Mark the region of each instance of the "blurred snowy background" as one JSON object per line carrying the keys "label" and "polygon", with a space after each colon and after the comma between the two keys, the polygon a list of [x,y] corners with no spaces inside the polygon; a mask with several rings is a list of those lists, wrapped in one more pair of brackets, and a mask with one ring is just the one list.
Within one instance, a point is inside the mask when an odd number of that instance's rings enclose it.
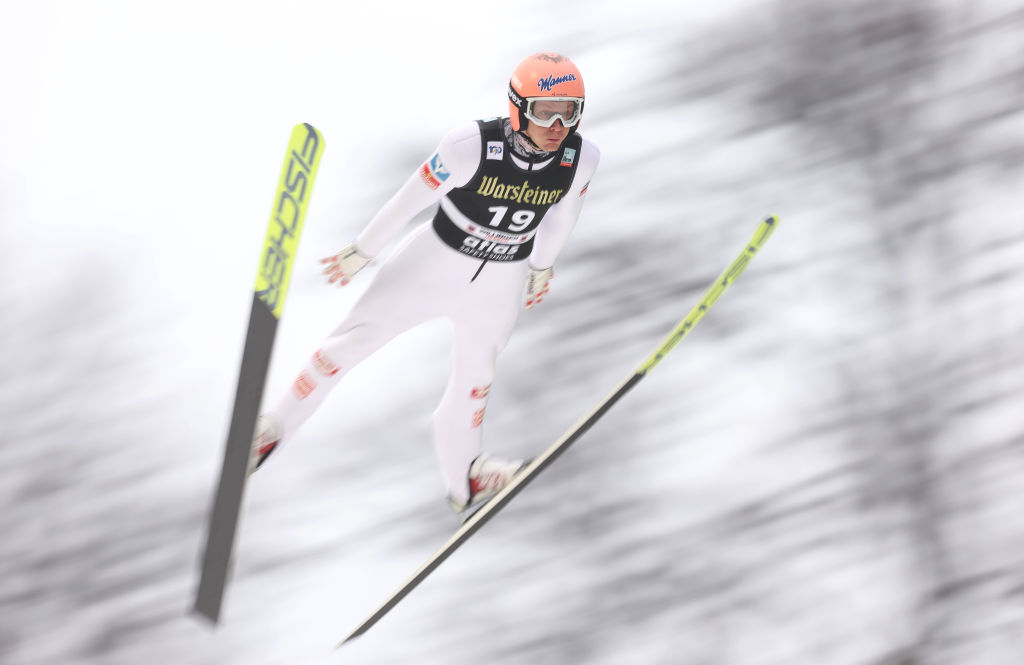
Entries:
{"label": "blurred snowy background", "polygon": [[[1007,0],[724,0],[713,2],[332,3],[47,1],[0,5],[0,600],[0,661],[3,665],[274,664],[300,663],[814,665],[1020,665],[1024,660],[1024,232],[1024,3]],[[501,361],[484,434],[490,449],[530,456],[561,434],[649,353],[769,213],[783,223],[760,257],[694,333],[575,447],[366,636],[338,653],[330,650],[413,571],[454,529],[430,443],[430,415],[445,385],[449,347],[445,325],[428,325],[402,337],[352,373],[302,433],[250,484],[223,624],[215,632],[188,615],[207,512],[220,463],[260,245],[290,128],[299,121],[317,125],[328,139],[267,387],[275,396],[366,285],[374,268],[341,291],[321,285],[318,260],[345,245],[453,125],[504,112],[506,80],[515,62],[537,50],[562,50],[582,67],[589,96],[582,132],[602,148],[604,159],[546,301],[524,316]]]}

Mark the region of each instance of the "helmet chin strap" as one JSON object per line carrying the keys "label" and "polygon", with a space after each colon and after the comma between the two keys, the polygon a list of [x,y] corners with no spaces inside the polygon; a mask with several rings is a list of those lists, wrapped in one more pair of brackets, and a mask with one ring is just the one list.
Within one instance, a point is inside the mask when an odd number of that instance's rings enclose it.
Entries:
{"label": "helmet chin strap", "polygon": [[536,152],[546,152],[541,149],[532,139],[525,131],[520,130],[518,133],[534,148]]}

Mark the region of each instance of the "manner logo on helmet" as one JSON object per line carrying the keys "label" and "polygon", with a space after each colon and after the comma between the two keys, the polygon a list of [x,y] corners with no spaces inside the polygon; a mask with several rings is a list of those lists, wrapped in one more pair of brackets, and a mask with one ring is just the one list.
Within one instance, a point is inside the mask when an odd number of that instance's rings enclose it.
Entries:
{"label": "manner logo on helmet", "polygon": [[428,161],[423,164],[420,170],[420,175],[426,185],[432,189],[437,189],[450,175],[450,173],[441,160],[439,154],[435,153]]}
{"label": "manner logo on helmet", "polygon": [[545,78],[538,80],[537,84],[540,88],[542,92],[550,92],[557,85],[571,81],[577,81],[575,74],[569,74],[557,77],[550,75]]}
{"label": "manner logo on helmet", "polygon": [[561,160],[560,165],[564,167],[570,167],[573,165],[576,153],[576,150],[573,148],[566,147],[563,152]]}
{"label": "manner logo on helmet", "polygon": [[491,160],[501,160],[503,157],[503,141],[488,141],[487,144],[486,159]]}

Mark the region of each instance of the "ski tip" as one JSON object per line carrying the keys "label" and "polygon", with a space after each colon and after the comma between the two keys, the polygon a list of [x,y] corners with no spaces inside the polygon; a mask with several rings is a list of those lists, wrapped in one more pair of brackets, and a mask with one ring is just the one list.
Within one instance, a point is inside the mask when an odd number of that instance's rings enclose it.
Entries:
{"label": "ski tip", "polygon": [[778,223],[779,219],[778,215],[770,215],[764,220],[766,224],[773,225]]}
{"label": "ski tip", "polygon": [[376,618],[366,621],[358,627],[346,637],[339,642],[334,649],[338,649],[352,642],[369,630],[370,627],[376,622]]}
{"label": "ski tip", "polygon": [[337,643],[334,649],[337,650],[356,639],[361,633],[358,631],[351,634],[347,637]]}

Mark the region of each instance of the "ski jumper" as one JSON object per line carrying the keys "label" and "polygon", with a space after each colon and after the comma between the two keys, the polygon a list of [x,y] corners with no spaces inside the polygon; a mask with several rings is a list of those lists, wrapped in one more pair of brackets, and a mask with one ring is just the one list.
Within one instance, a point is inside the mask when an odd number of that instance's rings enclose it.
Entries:
{"label": "ski jumper", "polygon": [[552,266],[579,216],[588,184],[599,162],[598,148],[573,132],[558,150],[525,158],[516,153],[507,119],[490,119],[461,126],[445,136],[432,156],[425,161],[355,239],[356,248],[363,256],[374,257],[424,208],[440,203],[433,220],[417,226],[402,240],[345,319],[311,357],[291,387],[270,412],[279,424],[282,442],[291,437],[323,401],[330,389],[352,368],[397,335],[427,321],[443,317],[449,319],[454,329],[453,367],[445,393],[433,416],[433,440],[450,496],[462,501],[468,498],[467,469],[481,451],[481,429],[498,353],[504,348],[520,311],[526,276],[530,269]]}

